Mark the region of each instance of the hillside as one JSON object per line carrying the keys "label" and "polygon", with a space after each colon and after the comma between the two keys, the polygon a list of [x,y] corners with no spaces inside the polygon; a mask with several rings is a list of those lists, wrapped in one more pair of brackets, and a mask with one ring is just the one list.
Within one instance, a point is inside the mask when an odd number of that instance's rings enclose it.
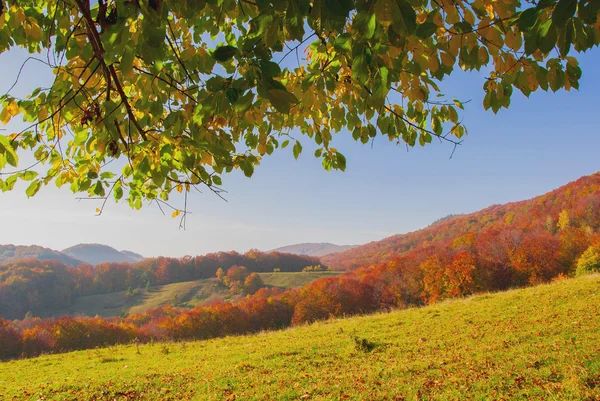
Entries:
{"label": "hillside", "polygon": [[[235,296],[230,294],[227,288],[219,285],[217,279],[203,279],[151,287],[149,292],[143,291],[136,291],[133,295],[125,291],[112,293],[77,297],[70,307],[44,311],[40,316],[45,317],[71,315],[100,316],[105,317],[118,316],[124,313],[143,313],[148,310],[170,304],[183,308],[191,308],[214,301],[231,301],[242,296]],[[301,287],[319,278],[335,276],[340,273],[332,272],[312,272],[288,273],[281,272],[277,273],[258,273],[266,286],[285,289]]]}
{"label": "hillside", "polygon": [[595,275],[497,294],[487,294],[425,307],[384,314],[327,321],[281,331],[196,342],[120,346],[0,363],[0,385],[5,399],[35,400],[40,399],[153,400],[157,399],[284,400],[464,400],[483,399],[506,400],[600,400],[600,344],[597,336],[600,331],[600,276]]}
{"label": "hillside", "polygon": [[[219,269],[227,270],[233,266],[245,266],[249,272],[264,273],[278,271],[283,272],[300,272],[307,267],[318,265],[320,261],[314,257],[273,252],[269,254],[253,250],[243,254],[232,252],[221,252],[179,259],[162,257],[145,259],[136,263],[105,263],[93,266],[86,264],[73,269],[57,261],[42,261],[31,259],[19,260],[9,264],[0,265],[0,318],[11,319],[22,319],[29,311],[35,316],[45,316],[57,310],[69,309],[79,297],[118,293],[153,286],[188,282],[196,280],[214,278]],[[118,301],[116,305],[124,303]]]}
{"label": "hillside", "polygon": [[320,256],[342,252],[357,247],[354,245],[337,245],[329,243],[301,243],[303,244],[298,244],[281,247],[268,252],[278,252],[296,254],[300,255],[315,256],[319,257]]}
{"label": "hillside", "polygon": [[600,228],[600,172],[581,178],[546,194],[528,200],[492,206],[474,213],[446,217],[421,230],[405,234],[398,234],[382,240],[359,246],[343,252],[327,255],[320,258],[323,263],[336,270],[351,270],[361,266],[368,266],[391,260],[408,252],[445,242],[449,243],[468,233],[473,233],[481,237],[488,235],[498,242],[498,236],[510,236],[510,231],[537,233],[549,233],[556,237],[562,234],[572,234],[573,229],[579,229],[582,235],[597,232]]}
{"label": "hillside", "polygon": [[133,252],[127,251],[119,251],[107,245],[95,244],[79,244],[63,250],[62,252],[70,256],[78,259],[92,265],[104,263],[135,263],[144,259],[144,257]]}
{"label": "hillside", "polygon": [[61,262],[68,266],[76,267],[85,262],[61,252],[35,245],[28,246],[14,245],[0,245],[0,264],[11,263],[21,259],[53,260]]}

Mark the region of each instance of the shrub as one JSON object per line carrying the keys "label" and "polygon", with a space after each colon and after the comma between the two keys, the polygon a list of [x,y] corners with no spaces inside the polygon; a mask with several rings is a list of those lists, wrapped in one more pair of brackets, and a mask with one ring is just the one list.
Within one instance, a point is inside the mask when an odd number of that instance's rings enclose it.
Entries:
{"label": "shrub", "polygon": [[589,247],[580,257],[577,262],[576,275],[579,276],[595,272],[600,272],[600,245],[596,244]]}

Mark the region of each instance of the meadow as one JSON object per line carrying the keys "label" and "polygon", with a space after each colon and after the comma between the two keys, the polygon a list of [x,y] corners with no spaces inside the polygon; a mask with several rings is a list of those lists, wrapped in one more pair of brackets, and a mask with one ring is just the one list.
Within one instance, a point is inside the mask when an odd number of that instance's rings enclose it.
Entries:
{"label": "meadow", "polygon": [[328,320],[280,331],[194,342],[134,344],[60,354],[0,363],[0,400],[11,400],[273,400],[574,400],[597,401],[600,395],[600,275],[590,275],[534,287],[443,302],[425,307],[343,319]]}
{"label": "meadow", "polygon": [[[103,294],[77,297],[73,305],[66,308],[55,310],[48,310],[42,317],[70,315],[100,316],[104,317],[117,316],[127,313],[142,313],[148,310],[166,305],[175,305],[182,308],[191,308],[214,301],[231,301],[241,296],[230,294],[227,288],[220,286],[216,278],[181,282],[151,287],[149,292],[141,289],[132,294],[125,291]],[[258,273],[266,287],[293,288],[299,288],[317,279],[339,275],[339,272],[292,272]]]}

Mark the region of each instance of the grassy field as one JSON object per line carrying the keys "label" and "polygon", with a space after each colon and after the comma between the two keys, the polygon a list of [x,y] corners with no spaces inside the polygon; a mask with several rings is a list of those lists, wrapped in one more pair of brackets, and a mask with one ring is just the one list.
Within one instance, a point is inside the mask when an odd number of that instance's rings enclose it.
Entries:
{"label": "grassy field", "polygon": [[[126,291],[114,293],[80,297],[76,299],[74,304],[67,308],[48,312],[44,317],[82,314],[82,315],[107,317],[120,315],[124,312],[129,313],[140,313],[146,310],[168,304],[176,304],[181,307],[194,307],[204,303],[216,300],[230,300],[234,298],[225,287],[219,286],[216,279],[208,279],[177,283],[153,287],[149,293],[142,289],[136,295],[128,295]],[[338,272],[322,272],[290,273],[280,272],[278,273],[263,273],[259,274],[267,286],[286,288],[295,288],[303,286],[321,277],[328,277],[339,274]]]}
{"label": "grassy field", "polygon": [[123,346],[0,363],[0,399],[7,400],[126,400],[274,400],[579,400],[600,401],[600,276],[596,275],[498,294],[487,294],[421,308],[376,315],[327,321],[281,331],[197,342]]}

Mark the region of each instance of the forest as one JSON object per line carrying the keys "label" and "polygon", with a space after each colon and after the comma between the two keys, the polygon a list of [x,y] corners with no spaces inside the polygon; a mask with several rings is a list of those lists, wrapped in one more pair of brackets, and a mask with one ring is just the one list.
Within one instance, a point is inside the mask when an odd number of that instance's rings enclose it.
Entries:
{"label": "forest", "polygon": [[[46,319],[29,317],[19,321],[0,321],[0,358],[4,359],[132,342],[161,340],[205,339],[281,328],[328,318],[424,305],[450,298],[542,283],[600,270],[600,173],[580,179],[548,194],[526,201],[491,207],[476,213],[446,219],[423,230],[374,243],[323,259],[338,268],[346,267],[351,271],[336,277],[319,279],[300,289],[290,290],[263,288],[235,303],[219,302],[189,310],[181,310],[169,306],[120,318],[69,317]],[[150,276],[159,282],[216,274],[222,263],[246,264],[247,271],[273,271],[275,266],[288,271],[310,260],[305,258],[291,259],[287,265],[276,260],[292,256],[251,252],[244,255],[223,253],[182,261],[161,258],[134,265],[114,268],[121,276],[102,273],[111,270],[110,265],[67,270],[54,262],[42,262],[58,267],[56,271],[63,272],[50,280],[73,280],[79,293],[111,290],[132,284],[142,285]],[[25,262],[2,267],[1,288],[11,288],[29,271]],[[53,295],[67,302],[72,293]],[[95,286],[95,277],[102,277],[102,285]],[[36,294],[25,289],[20,294]],[[368,263],[379,258],[382,262]]]}
{"label": "forest", "polygon": [[32,259],[25,259],[10,263],[0,265],[0,317],[11,319],[22,319],[29,312],[36,316],[50,305],[54,308],[62,308],[71,305],[77,296],[104,294],[146,287],[215,277],[218,269],[228,269],[234,266],[242,265],[250,272],[272,272],[277,269],[282,272],[299,272],[308,266],[319,265],[319,259],[311,257],[280,253],[268,253],[252,250],[243,254],[235,252],[221,252],[179,259],[163,257],[147,259],[134,264],[124,263],[106,263],[98,265],[81,265],[76,268],[69,267],[58,261],[43,261]]}

